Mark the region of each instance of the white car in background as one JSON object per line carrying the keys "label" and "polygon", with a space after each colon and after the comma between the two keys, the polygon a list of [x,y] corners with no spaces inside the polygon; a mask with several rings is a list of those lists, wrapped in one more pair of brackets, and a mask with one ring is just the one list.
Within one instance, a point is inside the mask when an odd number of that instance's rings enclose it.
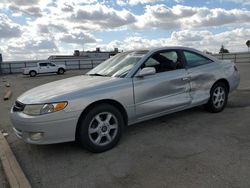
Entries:
{"label": "white car in background", "polygon": [[31,75],[29,76],[34,77],[38,74],[53,73],[61,74],[65,74],[63,73],[67,70],[66,69],[65,65],[59,65],[49,62],[38,62],[36,67],[29,67],[23,68],[23,74],[26,75]]}

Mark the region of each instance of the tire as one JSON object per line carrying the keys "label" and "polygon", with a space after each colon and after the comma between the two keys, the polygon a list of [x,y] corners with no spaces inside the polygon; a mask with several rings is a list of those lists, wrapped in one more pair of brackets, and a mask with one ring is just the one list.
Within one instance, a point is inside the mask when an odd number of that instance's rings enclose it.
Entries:
{"label": "tire", "polygon": [[85,148],[91,152],[96,153],[103,152],[112,148],[118,143],[122,135],[124,126],[124,121],[123,117],[121,113],[118,109],[113,106],[109,104],[101,104],[94,107],[89,110],[89,111],[80,121],[79,127],[77,135],[77,141]]}
{"label": "tire", "polygon": [[227,105],[228,95],[228,89],[224,83],[222,82],[217,82],[212,88],[210,92],[210,98],[208,102],[205,106],[208,111],[213,113],[217,113],[223,111],[226,105]]}
{"label": "tire", "polygon": [[30,71],[29,73],[30,77],[35,77],[37,74],[37,72],[35,71]]}
{"label": "tire", "polygon": [[64,74],[65,70],[63,68],[59,68],[57,74]]}

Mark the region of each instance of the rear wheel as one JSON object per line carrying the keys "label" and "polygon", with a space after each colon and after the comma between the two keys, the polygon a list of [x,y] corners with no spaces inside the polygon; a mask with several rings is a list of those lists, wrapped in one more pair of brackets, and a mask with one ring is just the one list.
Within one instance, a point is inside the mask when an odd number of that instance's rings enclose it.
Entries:
{"label": "rear wheel", "polygon": [[29,73],[30,77],[35,77],[37,74],[37,72],[35,71],[30,71]]}
{"label": "rear wheel", "polygon": [[63,68],[59,68],[57,73],[60,74],[64,74],[65,70]]}
{"label": "rear wheel", "polygon": [[113,106],[109,104],[103,104],[96,106],[90,110],[80,122],[79,126],[78,139],[81,145],[90,151],[96,153],[103,152],[112,148],[118,143],[122,135],[124,125],[124,121],[122,115],[119,110],[118,110]]}
{"label": "rear wheel", "polygon": [[211,112],[216,113],[221,112],[225,107],[227,103],[228,95],[228,90],[226,86],[223,82],[217,82],[212,88],[210,92],[210,98],[207,104],[205,105],[207,110]]}

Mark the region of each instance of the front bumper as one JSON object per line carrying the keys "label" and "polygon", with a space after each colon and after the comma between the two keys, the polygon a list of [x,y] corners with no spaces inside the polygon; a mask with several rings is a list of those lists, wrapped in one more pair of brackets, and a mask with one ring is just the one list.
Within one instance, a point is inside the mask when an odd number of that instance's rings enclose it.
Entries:
{"label": "front bumper", "polygon": [[[38,116],[30,116],[25,114],[21,112],[14,112],[11,109],[11,121],[13,125],[13,129],[16,135],[21,139],[28,143],[33,144],[48,144],[64,142],[73,141],[75,140],[75,133],[78,120],[81,113],[79,112],[70,112],[61,111],[49,114],[42,115]],[[41,139],[33,139],[32,135],[37,133],[41,134]]]}

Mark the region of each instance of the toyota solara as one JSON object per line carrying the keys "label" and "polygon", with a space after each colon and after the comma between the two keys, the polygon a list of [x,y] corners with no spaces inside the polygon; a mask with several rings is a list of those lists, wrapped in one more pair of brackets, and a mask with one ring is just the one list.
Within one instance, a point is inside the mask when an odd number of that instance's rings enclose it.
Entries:
{"label": "toyota solara", "polygon": [[53,82],[32,89],[19,96],[11,110],[11,118],[15,134],[26,142],[33,144],[47,144],[72,141],[77,141],[88,150],[94,152],[102,152],[112,148],[118,143],[126,126],[196,106],[204,105],[207,110],[214,113],[221,112],[225,107],[227,103],[229,93],[237,88],[240,78],[237,68],[234,63],[227,61],[222,61],[194,49],[182,47],[167,47],[150,50],[137,50],[120,53],[102,63],[84,75],[77,76]]}

